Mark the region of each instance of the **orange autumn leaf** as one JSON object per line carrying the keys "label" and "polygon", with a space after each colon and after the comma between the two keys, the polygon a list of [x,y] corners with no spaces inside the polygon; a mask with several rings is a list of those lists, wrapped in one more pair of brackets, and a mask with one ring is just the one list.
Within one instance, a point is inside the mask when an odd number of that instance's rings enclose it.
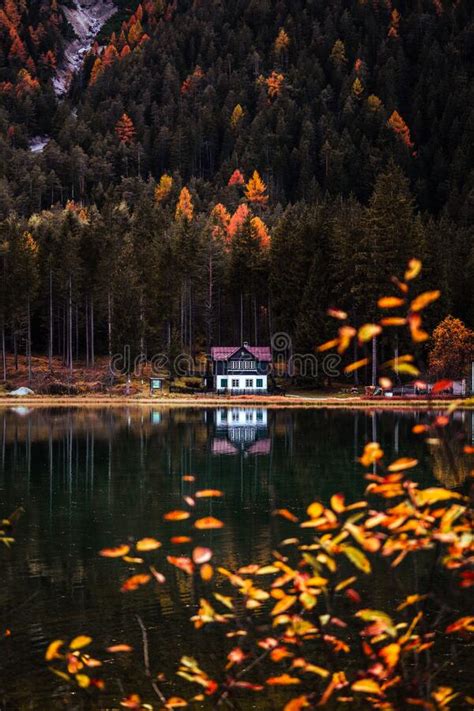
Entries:
{"label": "orange autumn leaf", "polygon": [[147,537],[137,541],[136,546],[137,551],[141,552],[145,552],[155,550],[161,547],[162,543],[153,538]]}
{"label": "orange autumn leaf", "polygon": [[120,705],[125,708],[131,709],[134,711],[139,711],[142,707],[141,701],[141,697],[137,694],[131,694],[125,698],[121,700]]}
{"label": "orange autumn leaf", "polygon": [[54,659],[60,658],[63,656],[59,652],[60,648],[64,645],[64,640],[56,640],[51,642],[48,647],[45,654],[45,658],[48,662]]}
{"label": "orange autumn leaf", "polygon": [[106,548],[99,551],[99,555],[106,557],[113,558],[122,557],[127,554],[130,550],[130,545],[123,544],[116,547],[110,548]]}
{"label": "orange autumn leaf", "polygon": [[395,643],[392,643],[379,649],[378,654],[387,668],[392,669],[397,665],[400,655],[401,648],[399,644]]}
{"label": "orange autumn leaf", "polygon": [[412,432],[415,434],[420,434],[425,432],[428,431],[429,427],[425,424],[417,424],[412,427]]}
{"label": "orange autumn leaf", "polygon": [[393,384],[391,380],[389,378],[385,377],[381,377],[380,379],[379,377],[379,384],[385,391],[385,389],[389,389],[391,388]]}
{"label": "orange autumn leaf", "polygon": [[337,338],[328,341],[321,345],[317,347],[318,352],[323,352],[331,349],[335,347],[339,344],[339,339]]}
{"label": "orange autumn leaf", "polygon": [[405,272],[404,279],[407,281],[411,280],[417,277],[421,271],[422,267],[422,263],[419,259],[413,258],[409,260],[407,269]]}
{"label": "orange autumn leaf", "polygon": [[287,509],[278,509],[274,511],[273,510],[273,515],[278,515],[292,522],[296,522],[300,519],[296,516]]}
{"label": "orange autumn leaf", "polygon": [[270,615],[274,616],[278,615],[284,612],[294,605],[298,597],[291,595],[287,595],[280,599],[276,604],[272,610]]}
{"label": "orange autumn leaf", "polygon": [[411,302],[410,307],[411,311],[419,311],[423,309],[431,303],[439,298],[441,293],[438,289],[433,291],[425,292],[419,295]]}
{"label": "orange autumn leaf", "polygon": [[180,521],[188,519],[190,517],[190,513],[186,511],[180,510],[174,510],[164,514],[163,519],[167,521]]}
{"label": "orange autumn leaf", "polygon": [[387,296],[379,298],[378,303],[378,308],[396,308],[402,306],[406,301],[402,298],[394,296]]}
{"label": "orange autumn leaf", "polygon": [[179,545],[188,543],[192,541],[192,538],[188,536],[176,536],[171,538],[170,537],[170,542],[173,544]]}
{"label": "orange autumn leaf", "polygon": [[271,686],[282,685],[294,685],[302,683],[299,678],[290,676],[290,675],[285,673],[279,676],[271,677],[266,680],[266,684]]}
{"label": "orange autumn leaf", "polygon": [[198,498],[202,498],[221,497],[225,495],[222,491],[215,489],[205,489],[198,491],[195,493],[195,497]]}
{"label": "orange autumn leaf", "polygon": [[193,575],[192,574],[194,570],[194,565],[191,559],[187,557],[181,556],[177,557],[173,556],[167,556],[167,561],[172,565],[189,575]]}
{"label": "orange autumn leaf", "polygon": [[211,559],[213,554],[212,550],[206,547],[197,546],[192,553],[192,558],[194,563],[198,565],[206,563]]}
{"label": "orange autumn leaf", "polygon": [[202,530],[223,528],[224,523],[218,519],[212,516],[209,516],[196,520],[194,524],[195,528]]}
{"label": "orange autumn leaf", "polygon": [[212,578],[214,574],[214,571],[213,566],[208,563],[206,563],[201,566],[200,571],[200,575],[201,579],[205,582],[209,582]]}
{"label": "orange autumn leaf", "polygon": [[388,471],[392,472],[396,472],[403,471],[407,469],[415,467],[418,463],[418,460],[414,458],[404,457],[398,459],[391,463],[388,467]]}
{"label": "orange autumn leaf", "polygon": [[334,494],[331,498],[330,503],[332,508],[334,512],[339,513],[343,513],[345,510],[345,496],[341,493],[337,493],[339,494]]}
{"label": "orange autumn leaf", "polygon": [[380,325],[383,326],[389,327],[394,326],[404,326],[406,323],[406,319],[403,317],[385,317],[380,320]]}
{"label": "orange autumn leaf", "polygon": [[301,711],[301,709],[309,707],[308,696],[300,696],[288,701],[284,708],[284,711]]}
{"label": "orange autumn leaf", "polygon": [[110,653],[122,653],[129,652],[133,651],[133,649],[130,645],[126,644],[115,644],[117,645],[113,645],[106,648],[106,651]]}
{"label": "orange autumn leaf", "polygon": [[182,480],[188,482],[194,482],[195,480],[195,476],[193,475],[183,475]]}
{"label": "orange autumn leaf", "polygon": [[344,368],[344,373],[348,374],[363,367],[369,363],[369,358],[364,358],[357,361],[353,362]]}
{"label": "orange autumn leaf", "polygon": [[182,708],[188,706],[188,702],[184,699],[180,697],[174,696],[166,700],[165,704],[165,708],[167,709]]}
{"label": "orange autumn leaf", "polygon": [[151,579],[151,575],[147,574],[136,574],[127,579],[122,585],[121,592],[125,592],[137,590],[141,586],[147,584]]}
{"label": "orange autumn leaf", "polygon": [[343,326],[338,329],[338,336],[339,334],[338,342],[338,346],[337,350],[340,355],[345,352],[349,346],[353,337],[355,336],[357,332],[355,328],[351,326]]}
{"label": "orange autumn leaf", "polygon": [[446,628],[445,632],[449,634],[465,630],[470,632],[474,632],[474,616],[468,616],[457,619],[458,620],[451,624]]}

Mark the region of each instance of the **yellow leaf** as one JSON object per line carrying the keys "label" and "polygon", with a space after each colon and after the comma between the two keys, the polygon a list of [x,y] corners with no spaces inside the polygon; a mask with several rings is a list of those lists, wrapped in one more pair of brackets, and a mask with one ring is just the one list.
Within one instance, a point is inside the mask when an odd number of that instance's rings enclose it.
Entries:
{"label": "yellow leaf", "polygon": [[403,457],[398,459],[393,462],[387,467],[390,472],[397,472],[405,470],[414,467],[418,464],[418,460],[414,458]]}
{"label": "yellow leaf", "polygon": [[353,691],[362,693],[382,695],[383,693],[378,683],[373,680],[374,679],[366,678],[364,679],[360,679],[353,683],[351,687]]}
{"label": "yellow leaf", "polygon": [[341,550],[346,556],[354,565],[368,575],[371,571],[371,566],[369,561],[363,552],[356,548],[352,546],[344,545]]}
{"label": "yellow leaf", "polygon": [[76,650],[81,649],[87,646],[92,642],[92,638],[88,636],[84,635],[79,635],[72,640],[69,646],[70,650]]}
{"label": "yellow leaf", "polygon": [[153,538],[144,538],[136,542],[136,547],[137,551],[142,552],[151,551],[160,548],[162,544],[157,540]]}
{"label": "yellow leaf", "polygon": [[409,260],[407,269],[405,272],[404,277],[405,281],[411,280],[417,277],[421,271],[422,267],[422,263],[419,259],[413,258]]}
{"label": "yellow leaf", "polygon": [[359,328],[358,333],[358,337],[359,343],[364,343],[371,340],[382,332],[382,327],[378,324],[370,323],[366,323]]}
{"label": "yellow leaf", "polygon": [[463,497],[459,493],[439,487],[432,487],[422,490],[414,490],[413,494],[415,501],[418,506],[430,505],[442,501],[449,500],[455,498],[460,499]]}
{"label": "yellow leaf", "polygon": [[50,643],[45,654],[45,658],[48,662],[59,657],[63,656],[59,654],[59,650],[64,644],[64,640],[56,640]]}
{"label": "yellow leaf", "polygon": [[420,373],[419,369],[415,366],[409,363],[402,363],[393,366],[393,370],[398,373],[409,375],[415,377],[419,375]]}
{"label": "yellow leaf", "polygon": [[324,510],[324,506],[319,502],[313,502],[313,503],[309,505],[307,509],[307,513],[311,519],[317,519],[320,517]]}
{"label": "yellow leaf", "polygon": [[77,674],[76,673],[75,678],[78,684],[81,688],[88,688],[90,685],[90,679],[87,675],[83,674]]}

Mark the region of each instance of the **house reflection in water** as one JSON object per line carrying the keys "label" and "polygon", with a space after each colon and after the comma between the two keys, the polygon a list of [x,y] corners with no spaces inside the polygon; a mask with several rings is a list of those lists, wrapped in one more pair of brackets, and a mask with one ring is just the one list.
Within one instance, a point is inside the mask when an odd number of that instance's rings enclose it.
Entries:
{"label": "house reflection in water", "polygon": [[259,408],[224,408],[215,410],[214,416],[215,420],[215,435],[212,441],[212,453],[216,455],[233,455],[243,452],[250,455],[269,455],[271,447],[271,441],[268,435],[268,414],[267,409]]}

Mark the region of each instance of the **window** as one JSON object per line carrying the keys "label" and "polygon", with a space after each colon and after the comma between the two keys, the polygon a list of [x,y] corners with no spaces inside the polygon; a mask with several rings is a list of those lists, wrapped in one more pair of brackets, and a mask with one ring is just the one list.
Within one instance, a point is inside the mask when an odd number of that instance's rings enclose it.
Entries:
{"label": "window", "polygon": [[245,384],[247,388],[252,388],[253,386],[253,379],[246,379]]}
{"label": "window", "polygon": [[239,420],[239,411],[237,410],[233,410],[232,413],[232,421],[234,422],[238,422]]}
{"label": "window", "polygon": [[232,379],[232,388],[238,388],[239,386],[239,380],[237,379]]}
{"label": "window", "polygon": [[257,410],[256,416],[256,420],[259,422],[262,422],[263,420],[263,411],[261,410]]}
{"label": "window", "polygon": [[253,413],[254,412],[250,411],[246,413],[246,421],[248,422],[252,422],[253,420]]}
{"label": "window", "polygon": [[221,388],[227,388],[228,384],[228,379],[226,378],[221,378]]}
{"label": "window", "polygon": [[256,381],[256,387],[259,388],[263,388],[263,379],[261,378],[257,378]]}

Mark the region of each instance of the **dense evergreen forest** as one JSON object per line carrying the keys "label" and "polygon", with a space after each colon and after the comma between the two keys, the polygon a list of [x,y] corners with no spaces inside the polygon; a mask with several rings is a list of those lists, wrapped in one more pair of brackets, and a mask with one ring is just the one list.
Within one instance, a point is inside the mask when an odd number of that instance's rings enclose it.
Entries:
{"label": "dense evergreen forest", "polygon": [[[431,311],[428,327],[449,313],[473,325],[474,243],[474,5],[471,0],[194,0],[117,2],[118,13],[105,25],[64,97],[55,95],[53,80],[73,32],[63,10],[74,2],[5,0],[0,2],[0,255],[2,260],[0,310],[3,352],[59,354],[67,364],[130,347],[134,353],[197,353],[216,343],[268,342],[271,333],[285,331],[292,337],[294,348],[306,351],[335,332],[326,312],[329,307],[347,308],[355,325],[374,318],[376,297],[387,290],[387,277],[402,273],[409,258],[417,255],[424,263],[421,287],[442,289],[442,297]],[[43,150],[30,150],[40,136]]]}

